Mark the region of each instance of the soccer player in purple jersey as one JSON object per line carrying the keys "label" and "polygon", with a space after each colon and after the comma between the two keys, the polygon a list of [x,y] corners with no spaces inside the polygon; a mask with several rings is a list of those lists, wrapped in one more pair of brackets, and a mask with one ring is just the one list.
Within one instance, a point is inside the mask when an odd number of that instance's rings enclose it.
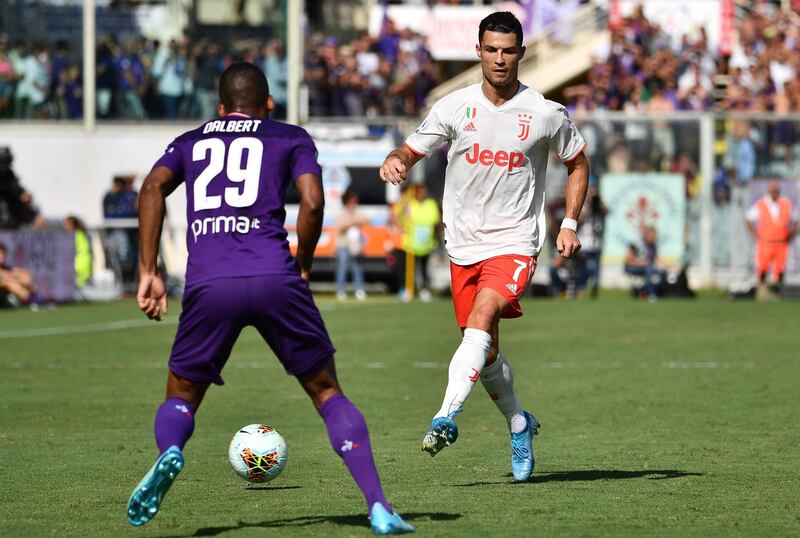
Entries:
{"label": "soccer player in purple jersey", "polygon": [[[169,362],[166,398],[155,414],[155,440],[161,455],[130,496],[127,514],[130,523],[141,526],[156,515],[165,494],[184,465],[182,449],[194,431],[194,416],[210,384],[224,384],[220,375],[241,330],[248,325],[255,326],[290,375],[295,375],[325,422],[332,447],[343,460],[366,499],[371,526],[376,535],[413,532],[385,499],[371,450],[367,426],[360,411],[343,394],[336,375],[332,345],[307,283],[322,223],[324,200],[315,145],[305,129],[267,119],[273,105],[264,73],[251,63],[233,63],[220,77],[218,118],[176,138],[148,175],[140,192],[139,215],[141,246],[138,306],[151,319],[160,321],[168,309],[164,281],[155,271],[166,198],[182,182],[186,182],[189,254],[183,308]],[[292,180],[301,197],[297,226],[298,246],[296,257],[290,255],[284,223],[284,192]]]}

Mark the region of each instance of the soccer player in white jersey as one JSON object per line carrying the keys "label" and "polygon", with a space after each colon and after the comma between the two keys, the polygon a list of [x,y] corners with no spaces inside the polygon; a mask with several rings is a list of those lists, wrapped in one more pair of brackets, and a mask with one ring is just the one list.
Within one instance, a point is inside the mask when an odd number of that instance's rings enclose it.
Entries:
{"label": "soccer player in white jersey", "polygon": [[565,258],[579,251],[580,244],[575,232],[588,185],[589,165],[583,151],[586,144],[562,105],[551,101],[518,81],[518,65],[524,54],[521,24],[510,11],[491,14],[480,23],[476,51],[482,66],[483,82],[456,91],[436,102],[426,119],[406,140],[405,145],[389,153],[379,172],[384,183],[399,184],[406,180],[409,168],[444,143],[449,144],[443,207],[446,247],[450,258],[454,306],[457,322],[464,336],[450,363],[447,387],[442,405],[435,415],[421,447],[433,456],[458,438],[458,430],[454,420],[478,378],[508,423],[511,434],[513,476],[516,481],[527,481],[535,464],[532,441],[540,425],[533,415],[524,410],[514,392],[512,368],[499,347],[499,319],[522,316],[519,299],[529,283],[546,236],[545,213],[545,175],[549,151],[555,151],[568,169],[566,215],[557,238],[557,250]]}

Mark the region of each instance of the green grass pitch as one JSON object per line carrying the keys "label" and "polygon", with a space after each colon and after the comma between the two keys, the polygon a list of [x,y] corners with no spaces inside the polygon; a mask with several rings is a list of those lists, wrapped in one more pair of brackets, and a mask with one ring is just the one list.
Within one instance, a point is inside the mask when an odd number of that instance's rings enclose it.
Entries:
{"label": "green grass pitch", "polygon": [[[447,364],[459,340],[450,302],[401,304],[385,299],[339,305],[323,297],[318,301],[335,344],[340,379],[347,394],[365,412],[387,497],[422,536],[505,536],[800,535],[800,306],[796,303],[731,303],[712,297],[686,302],[639,303],[620,297],[574,303],[527,300],[523,319],[502,322],[501,346],[514,367],[519,397],[544,425],[536,442],[537,463],[532,483],[511,483],[507,426],[481,387],[477,385],[459,419],[461,439],[434,459],[420,451],[420,442],[444,392]],[[152,435],[153,413],[163,397],[167,357],[176,325],[178,302],[164,324],[148,323],[129,300],[115,304],[66,306],[53,311],[0,311],[0,536],[370,536],[362,497],[329,445],[323,425],[295,380],[287,376],[253,329],[244,331],[224,372],[226,386],[212,388],[197,416],[196,434],[185,449],[187,464],[155,519],[141,529],[127,524],[124,510],[130,492],[156,456]],[[238,427],[255,421],[274,425],[289,444],[289,463],[282,476],[268,486],[252,487],[233,474],[227,461],[227,444]]]}

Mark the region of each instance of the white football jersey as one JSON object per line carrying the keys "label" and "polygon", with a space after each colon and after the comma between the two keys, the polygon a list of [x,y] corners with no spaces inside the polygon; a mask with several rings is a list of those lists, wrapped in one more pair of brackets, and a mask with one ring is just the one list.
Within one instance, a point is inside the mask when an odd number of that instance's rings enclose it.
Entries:
{"label": "white football jersey", "polygon": [[479,83],[448,94],[436,103],[425,120],[406,140],[406,145],[417,154],[428,155],[446,141],[450,144],[448,155],[443,203],[443,220],[445,228],[445,245],[451,260],[457,265],[468,265],[499,255],[513,254],[537,256],[542,247],[546,233],[545,212],[545,176],[549,151],[553,150],[566,163],[578,157],[585,147],[585,142],[562,105],[545,99],[543,95],[520,83],[519,91],[513,98],[497,107],[484,96]]}

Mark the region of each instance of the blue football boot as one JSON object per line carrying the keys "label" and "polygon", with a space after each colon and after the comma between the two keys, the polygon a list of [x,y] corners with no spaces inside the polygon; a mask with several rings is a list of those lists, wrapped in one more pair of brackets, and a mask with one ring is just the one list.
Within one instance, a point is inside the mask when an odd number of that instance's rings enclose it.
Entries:
{"label": "blue football boot", "polygon": [[372,506],[369,517],[372,530],[375,535],[386,535],[410,533],[415,532],[415,528],[403,520],[399,514],[388,512],[386,508],[380,503],[376,502]]}
{"label": "blue football boot", "polygon": [[462,408],[459,407],[446,417],[442,417],[434,418],[432,422],[429,430],[423,439],[422,450],[428,452],[433,457],[440,451],[446,447],[454,443],[458,437],[458,429],[454,419],[455,416],[462,412]]}
{"label": "blue football boot", "polygon": [[526,411],[524,413],[527,423],[527,428],[523,431],[519,433],[511,433],[511,440],[512,455],[511,460],[512,473],[515,481],[519,482],[523,482],[528,480],[532,474],[535,463],[533,447],[533,438],[538,432],[540,425],[537,419],[531,414]]}
{"label": "blue football boot", "polygon": [[134,490],[128,502],[127,513],[127,519],[132,525],[139,526],[144,524],[151,520],[157,513],[164,497],[178,474],[184,466],[184,459],[180,449],[176,446],[170,446],[158,459]]}

